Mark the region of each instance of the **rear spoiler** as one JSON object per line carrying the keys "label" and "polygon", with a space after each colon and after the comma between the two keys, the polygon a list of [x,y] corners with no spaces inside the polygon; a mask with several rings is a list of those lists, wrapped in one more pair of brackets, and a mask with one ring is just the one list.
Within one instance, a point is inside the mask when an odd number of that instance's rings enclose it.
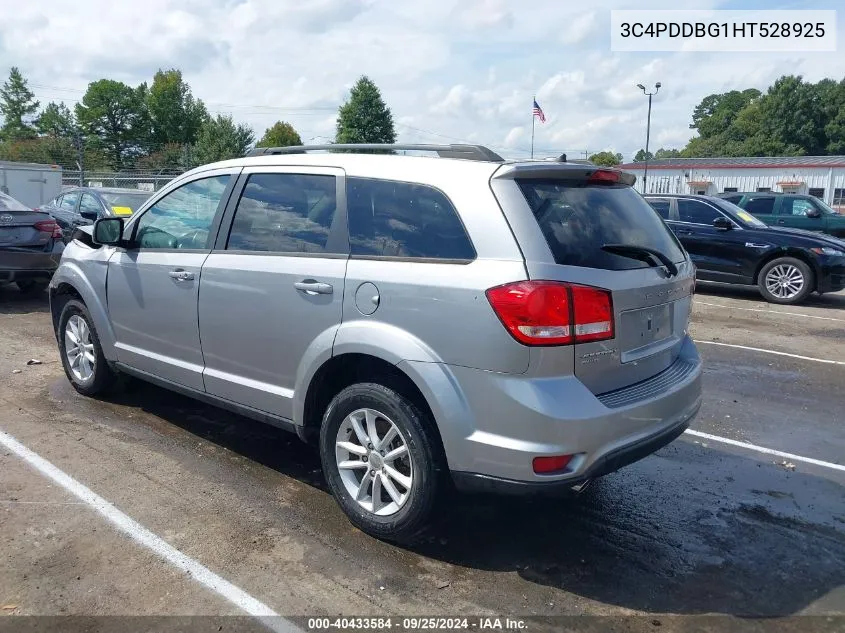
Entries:
{"label": "rear spoiler", "polygon": [[498,168],[491,178],[498,179],[537,178],[547,179],[588,181],[600,184],[622,184],[633,187],[637,179],[634,174],[616,169],[581,164],[548,162],[523,163],[505,164]]}

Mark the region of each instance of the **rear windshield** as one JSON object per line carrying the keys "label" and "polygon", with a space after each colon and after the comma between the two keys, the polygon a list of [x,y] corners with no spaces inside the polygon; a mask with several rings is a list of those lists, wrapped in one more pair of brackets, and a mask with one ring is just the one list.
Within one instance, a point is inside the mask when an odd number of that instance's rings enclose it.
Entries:
{"label": "rear windshield", "polygon": [[656,211],[631,187],[622,185],[592,185],[545,179],[518,179],[517,182],[530,206],[558,264],[614,270],[624,270],[648,267],[646,262],[603,251],[602,246],[609,244],[620,244],[657,249],[675,262],[682,262],[685,257],[679,244]]}

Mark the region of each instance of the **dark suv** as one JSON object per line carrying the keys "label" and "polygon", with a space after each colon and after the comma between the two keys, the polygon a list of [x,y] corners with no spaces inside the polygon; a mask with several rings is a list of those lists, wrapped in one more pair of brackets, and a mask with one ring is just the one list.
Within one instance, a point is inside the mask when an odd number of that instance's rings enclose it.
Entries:
{"label": "dark suv", "polygon": [[830,236],[793,229],[768,226],[744,210],[722,198],[700,195],[671,195],[649,194],[645,198],[663,218],[685,247],[696,266],[698,280],[745,285],[757,285],[764,298],[771,303],[796,304],[813,292],[835,292],[845,288],[845,242]]}
{"label": "dark suv", "polygon": [[768,225],[779,226],[826,233],[839,237],[845,237],[845,215],[841,215],[814,196],[799,194],[768,192],[745,193],[741,192],[720,193],[718,196],[744,209]]}

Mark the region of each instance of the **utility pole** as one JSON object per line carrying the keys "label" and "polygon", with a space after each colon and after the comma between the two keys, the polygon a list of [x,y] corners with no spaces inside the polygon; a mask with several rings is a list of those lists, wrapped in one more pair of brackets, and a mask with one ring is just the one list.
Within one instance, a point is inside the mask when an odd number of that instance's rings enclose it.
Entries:
{"label": "utility pole", "polygon": [[84,158],[82,138],[79,130],[74,130],[74,144],[77,151],[77,159],[76,163],[79,171],[79,186],[84,187]]}
{"label": "utility pole", "polygon": [[647,186],[648,167],[649,155],[650,127],[650,123],[652,104],[652,97],[658,93],[662,84],[657,81],[654,92],[647,92],[645,87],[641,84],[637,84],[637,87],[641,89],[644,94],[648,96],[647,134],[645,152],[645,161],[643,181],[643,194],[648,193]]}

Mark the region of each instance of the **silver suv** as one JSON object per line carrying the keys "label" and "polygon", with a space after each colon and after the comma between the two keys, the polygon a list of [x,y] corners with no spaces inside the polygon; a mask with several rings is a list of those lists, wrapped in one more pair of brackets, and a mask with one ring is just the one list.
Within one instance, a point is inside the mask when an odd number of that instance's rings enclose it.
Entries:
{"label": "silver suv", "polygon": [[79,393],[95,396],[113,385],[120,374],[137,377],[291,431],[319,446],[326,481],[352,523],[378,538],[411,539],[426,523],[445,483],[463,490],[516,492],[580,491],[589,481],[655,451],[682,433],[700,406],[701,361],[687,332],[695,277],[693,264],[656,212],[631,187],[633,176],[617,171],[561,161],[509,162],[480,146],[341,146],[257,149],[248,157],[200,167],[174,180],[129,218],[105,218],[78,230],[49,286],[52,316],[64,369]]}

